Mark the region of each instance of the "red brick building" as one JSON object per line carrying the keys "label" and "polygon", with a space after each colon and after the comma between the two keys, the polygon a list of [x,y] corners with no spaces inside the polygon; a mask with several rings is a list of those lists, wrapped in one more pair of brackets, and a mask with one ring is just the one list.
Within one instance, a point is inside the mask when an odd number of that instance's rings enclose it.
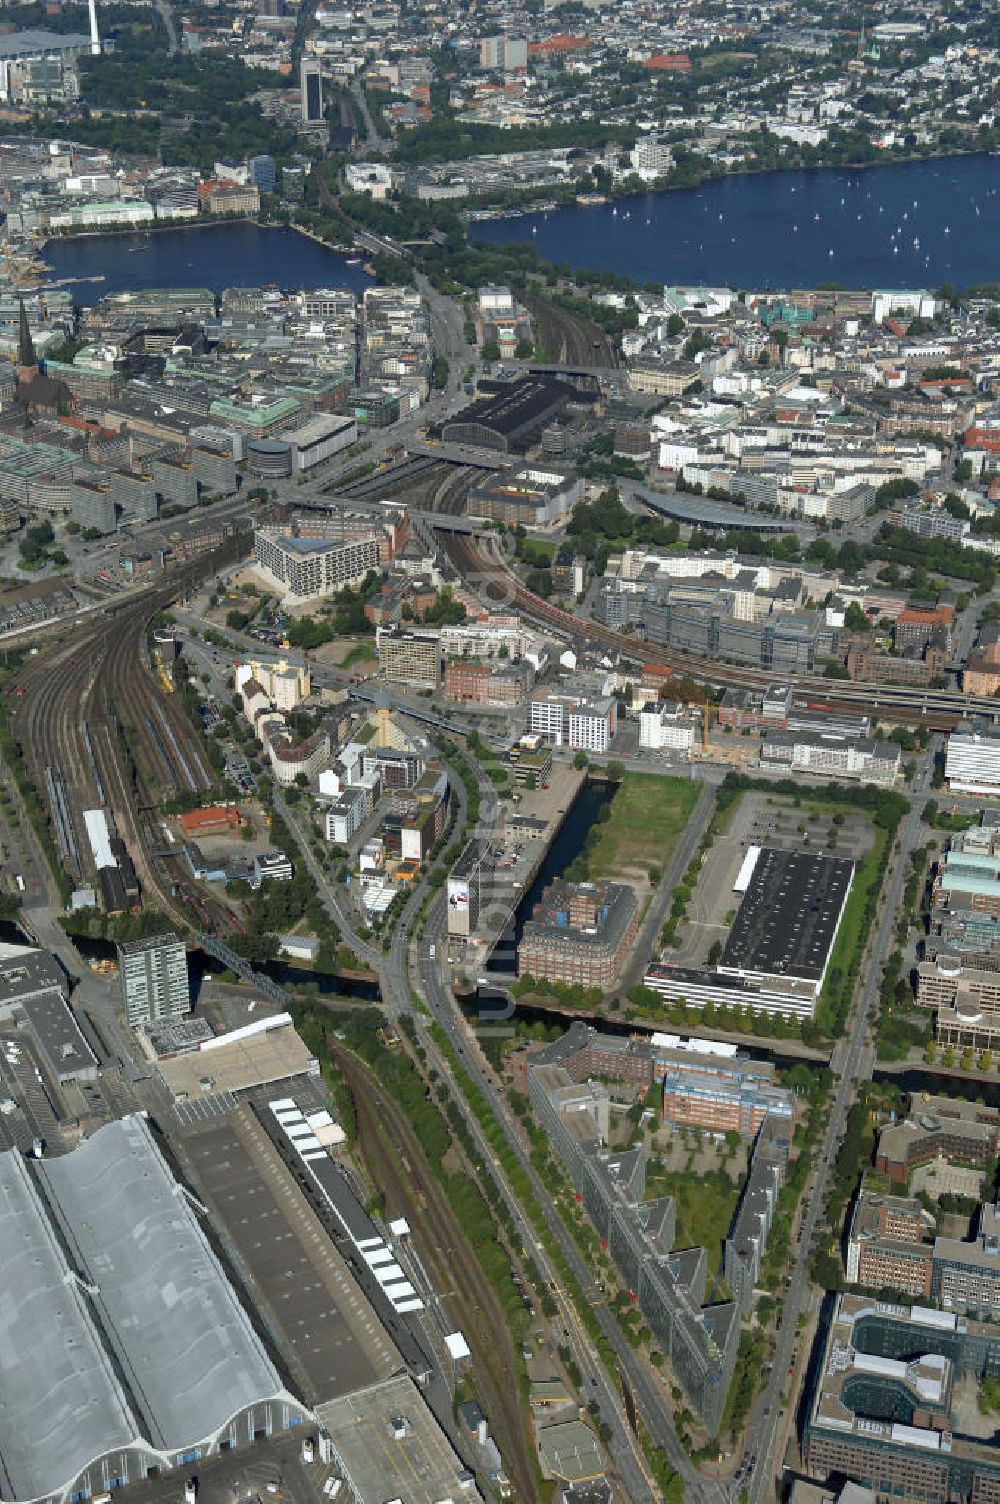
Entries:
{"label": "red brick building", "polygon": [[206,836],[239,831],[242,824],[238,809],[234,806],[211,806],[184,813],[179,818],[184,834],[188,839],[196,841]]}

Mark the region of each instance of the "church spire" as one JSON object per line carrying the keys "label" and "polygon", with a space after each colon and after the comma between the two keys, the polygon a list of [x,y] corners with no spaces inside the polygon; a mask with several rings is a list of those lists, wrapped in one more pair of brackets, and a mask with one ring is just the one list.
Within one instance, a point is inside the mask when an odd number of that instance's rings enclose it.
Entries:
{"label": "church spire", "polygon": [[19,366],[26,369],[37,368],[37,359],[29,324],[24,300],[20,299],[20,308],[18,362]]}

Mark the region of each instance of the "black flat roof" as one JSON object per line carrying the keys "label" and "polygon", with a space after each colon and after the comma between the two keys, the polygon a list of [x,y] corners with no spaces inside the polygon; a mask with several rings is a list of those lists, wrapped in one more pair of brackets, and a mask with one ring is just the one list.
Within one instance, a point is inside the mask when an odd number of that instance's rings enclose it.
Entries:
{"label": "black flat roof", "polygon": [[548,414],[564,402],[572,399],[580,400],[582,394],[567,382],[544,376],[527,376],[509,384],[492,396],[475,402],[456,414],[441,428],[442,436],[447,439],[450,430],[472,424],[491,429],[503,437],[511,439],[527,428],[544,420]]}
{"label": "black flat roof", "polygon": [[849,860],[805,852],[762,848],[718,965],[720,969],[816,981],[822,980],[851,880],[854,864]]}

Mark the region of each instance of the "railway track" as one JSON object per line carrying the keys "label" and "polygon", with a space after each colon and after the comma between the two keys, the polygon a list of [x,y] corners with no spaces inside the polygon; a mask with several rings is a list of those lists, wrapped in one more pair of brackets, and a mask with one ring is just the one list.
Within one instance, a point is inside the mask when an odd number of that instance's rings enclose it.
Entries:
{"label": "railway track", "polygon": [[531,1502],[539,1498],[527,1438],[527,1424],[519,1394],[517,1368],[511,1337],[499,1302],[488,1282],[440,1184],[430,1170],[422,1148],[400,1110],[351,1052],[333,1043],[334,1060],[356,1105],[359,1147],[374,1184],[384,1192],[390,1215],[406,1215],[411,1221],[423,1265],[472,1349],[479,1397],[489,1419],[518,1499]]}
{"label": "railway track", "polygon": [[464,511],[469,491],[475,479],[475,474],[470,470],[448,466],[449,471],[433,493],[431,511],[447,515],[461,515]]}
{"label": "railway track", "polygon": [[577,619],[530,592],[492,552],[485,554],[477,538],[441,532],[438,539],[460,576],[487,601],[502,609],[514,608],[541,625],[549,627],[583,647],[597,645],[623,656],[710,684],[762,691],[779,678],[804,696],[808,708],[859,713],[876,712],[879,719],[894,718],[901,723],[922,724],[935,731],[948,731],[976,716],[993,721],[1000,713],[1000,704],[996,700],[945,690],[927,690],[854,681],[839,681],[730,664],[631,637],[599,623]]}
{"label": "railway track", "polygon": [[200,744],[178,703],[158,690],[146,658],[146,634],[150,621],[188,584],[239,557],[244,543],[236,537],[206,557],[193,561],[109,619],[96,620],[32,659],[14,682],[13,730],[37,786],[47,803],[60,853],[73,877],[84,878],[93,869],[82,813],[89,808],[108,808],[135,864],[145,898],[177,922],[188,926],[193,908],[200,924],[229,931],[235,921],[226,907],[202,895],[180,862],[161,867],[152,853],[162,845],[155,813],[160,798],[184,791],[207,791],[214,783]]}

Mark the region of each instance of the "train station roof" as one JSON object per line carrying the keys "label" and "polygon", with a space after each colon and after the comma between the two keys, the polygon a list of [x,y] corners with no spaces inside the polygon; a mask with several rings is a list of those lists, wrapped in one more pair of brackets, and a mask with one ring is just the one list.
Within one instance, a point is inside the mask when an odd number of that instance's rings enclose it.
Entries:
{"label": "train station roof", "polygon": [[216,1436],[233,1418],[253,1406],[290,1397],[206,1239],[191,1206],[167,1166],[143,1117],[134,1115],[105,1126],[68,1155],[39,1164],[39,1179],[73,1260],[98,1290],[93,1299],[98,1319],[139,1411],[144,1433],[156,1447],[167,1452],[191,1448]]}
{"label": "train station roof", "polygon": [[23,1156],[16,1150],[0,1155],[0,1255],[4,1272],[0,1309],[0,1494],[6,1500],[31,1500],[59,1493],[98,1455],[133,1445],[137,1429],[125,1396],[90,1317],[86,1295],[73,1278]]}

